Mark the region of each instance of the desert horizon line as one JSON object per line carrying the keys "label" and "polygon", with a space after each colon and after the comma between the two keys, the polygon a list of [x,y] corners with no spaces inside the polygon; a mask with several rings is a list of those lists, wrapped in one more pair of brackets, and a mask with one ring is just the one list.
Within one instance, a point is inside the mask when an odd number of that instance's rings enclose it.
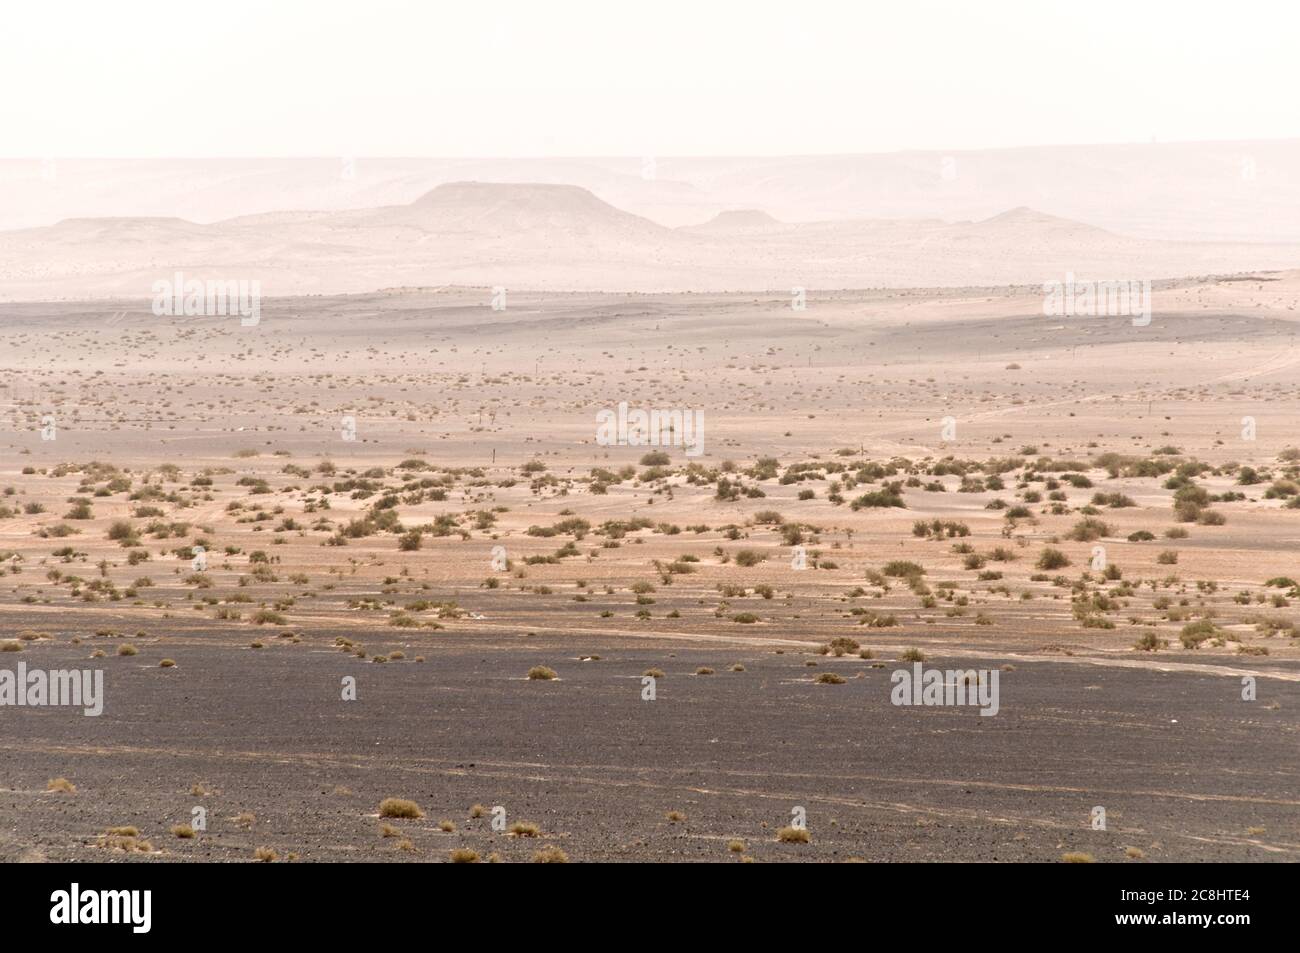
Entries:
{"label": "desert horizon line", "polygon": [[0,154],[0,162],[21,161],[39,162],[54,159],[62,161],[194,162],[213,161],[336,161],[341,157],[386,161],[437,160],[463,161],[578,160],[617,160],[638,161],[649,155],[657,159],[706,160],[758,159],[823,159],[916,154],[968,154],[1024,151],[1042,149],[1160,147],[1191,145],[1230,145],[1252,143],[1300,143],[1299,136],[1262,136],[1227,138],[1186,138],[1170,139],[1048,142],[968,147],[904,147],[888,149],[814,152],[791,152],[637,153],[606,152],[542,153],[428,153],[390,154],[355,151],[335,153],[306,152],[263,155],[235,154],[127,155],[100,154],[68,155],[56,151],[30,154]]}

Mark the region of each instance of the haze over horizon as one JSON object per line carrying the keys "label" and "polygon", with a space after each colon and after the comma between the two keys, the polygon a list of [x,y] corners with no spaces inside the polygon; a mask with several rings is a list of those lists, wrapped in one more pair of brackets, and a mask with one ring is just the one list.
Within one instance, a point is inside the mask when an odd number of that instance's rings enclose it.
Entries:
{"label": "haze over horizon", "polygon": [[1300,21],[1295,5],[1257,0],[1238,2],[1229,18],[1211,3],[1036,2],[1008,0],[991,9],[937,0],[876,8],[815,0],[794,6],[772,2],[699,4],[670,0],[642,10],[581,0],[539,7],[514,0],[464,7],[377,0],[368,4],[230,1],[215,16],[201,5],[134,2],[131,17],[98,4],[65,0],[7,10],[9,44],[0,60],[0,83],[23,94],[0,100],[0,156],[120,156],[487,155],[826,155],[923,149],[963,150],[1053,144],[1262,139],[1300,136],[1300,117],[1292,103],[1300,69],[1290,47]]}
{"label": "haze over horizon", "polygon": [[[50,1],[7,9],[0,61],[0,548],[0,862],[50,863],[57,890],[25,873],[5,911],[60,927],[79,883],[148,886],[159,937],[192,938],[194,896],[235,896],[249,885],[241,862],[286,863],[274,902],[218,918],[248,936],[359,925],[373,945],[375,916],[315,916],[328,884],[312,865],[359,862],[405,888],[432,863],[863,863],[873,899],[904,909],[921,895],[960,899],[948,921],[979,924],[991,909],[1010,939],[1156,923],[1248,939],[1289,894],[1239,867],[1155,878],[1145,864],[1277,863],[1300,860],[1300,137],[1300,4],[1107,0],[701,2],[233,0]],[[995,864],[1124,864],[1105,878],[1001,877]]]}
{"label": "haze over horizon", "polygon": [[266,212],[327,211],[407,204],[441,184],[458,181],[567,184],[582,187],[612,205],[668,227],[703,224],[722,211],[754,208],[785,222],[903,219],[977,221],[1022,205],[1136,238],[1199,241],[1300,242],[1300,139],[1117,146],[1053,146],[967,151],[915,151],[837,156],[729,157],[630,156],[597,158],[374,158],[360,157],[201,159],[0,159],[0,231],[52,225],[69,218],[122,217],[172,217],[202,224]]}
{"label": "haze over horizon", "polygon": [[[353,294],[397,287],[473,286],[560,291],[706,292],[849,288],[964,287],[1035,285],[1073,275],[1090,280],[1155,280],[1295,268],[1300,259],[1300,242],[1185,242],[1138,239],[1020,205],[992,216],[953,223],[923,218],[784,222],[754,207],[739,216],[718,213],[702,224],[670,228],[607,202],[583,187],[565,183],[443,182],[411,201],[360,208],[262,212],[198,224],[175,217],[68,218],[53,226],[0,233],[0,301],[150,297],[155,282],[181,271],[194,279],[256,281],[266,295]],[[806,172],[797,179],[807,187],[814,181]]]}

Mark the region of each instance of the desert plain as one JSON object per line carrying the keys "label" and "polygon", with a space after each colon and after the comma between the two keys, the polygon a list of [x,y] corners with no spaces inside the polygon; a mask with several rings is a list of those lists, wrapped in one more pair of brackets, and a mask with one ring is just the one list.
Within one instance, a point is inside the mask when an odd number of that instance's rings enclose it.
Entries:
{"label": "desert plain", "polygon": [[[0,669],[103,670],[103,714],[66,707],[0,707],[0,860],[187,861],[1059,861],[1294,861],[1300,853],[1300,350],[1296,350],[1300,272],[1268,271],[1157,280],[1147,326],[1122,317],[1045,316],[1038,286],[808,290],[800,308],[783,292],[612,293],[511,290],[503,308],[489,286],[404,287],[370,293],[267,297],[255,327],[231,317],[157,317],[144,299],[13,302],[0,306]],[[999,708],[893,705],[891,673],[916,665],[999,679]],[[599,441],[597,414],[619,406],[700,413],[704,432],[694,448]]]}

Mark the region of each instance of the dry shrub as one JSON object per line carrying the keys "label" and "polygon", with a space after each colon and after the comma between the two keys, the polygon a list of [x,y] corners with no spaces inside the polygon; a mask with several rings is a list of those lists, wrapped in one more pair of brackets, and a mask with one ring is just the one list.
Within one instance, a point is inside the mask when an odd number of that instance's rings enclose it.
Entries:
{"label": "dry shrub", "polygon": [[424,818],[424,813],[413,801],[390,797],[382,801],[379,808],[379,817],[414,819]]}

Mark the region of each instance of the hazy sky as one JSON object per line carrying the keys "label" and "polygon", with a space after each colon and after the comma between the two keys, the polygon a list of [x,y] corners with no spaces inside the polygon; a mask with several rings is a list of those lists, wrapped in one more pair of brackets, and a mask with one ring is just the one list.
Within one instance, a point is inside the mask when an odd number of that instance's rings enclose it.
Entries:
{"label": "hazy sky", "polygon": [[1300,31],[1300,5],[1294,1],[1080,0],[766,2],[703,0],[418,3],[395,0],[229,0],[194,2],[29,0],[5,5],[0,42],[0,154],[7,157],[376,155],[427,156],[812,154],[1077,143],[1300,137],[1300,58],[1292,47]]}

